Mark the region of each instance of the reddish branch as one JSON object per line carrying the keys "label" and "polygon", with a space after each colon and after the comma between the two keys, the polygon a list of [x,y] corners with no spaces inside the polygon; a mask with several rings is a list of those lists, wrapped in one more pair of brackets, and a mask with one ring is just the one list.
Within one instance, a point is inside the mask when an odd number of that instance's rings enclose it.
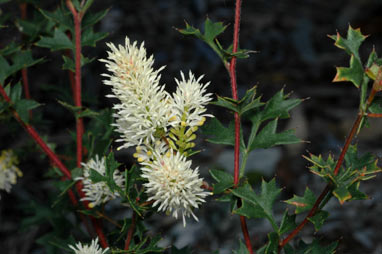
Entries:
{"label": "reddish branch", "polygon": [[[280,241],[279,246],[279,253],[284,246],[295,236],[299,233],[309,220],[309,218],[313,217],[319,209],[321,203],[325,197],[331,190],[331,186],[328,184],[322,192],[305,218],[284,240]],[[336,166],[334,170],[334,175],[338,174],[345,157],[347,151],[351,143],[359,128],[362,119],[364,115],[362,111],[357,117],[347,138],[346,139],[345,143],[338,160]],[[373,88],[368,98],[366,106],[366,110],[370,105],[373,100],[375,95],[377,91]]]}
{"label": "reddish branch", "polygon": [[[84,12],[78,12],[75,8],[71,0],[66,0],[66,4],[68,8],[71,12],[73,16],[74,25],[75,33],[75,55],[74,53],[75,61],[75,75],[74,82],[75,80],[74,93],[74,105],[80,108],[82,107],[81,98],[81,23]],[[84,131],[83,118],[78,117],[76,121],[77,156],[77,167],[81,168],[82,157],[83,153],[83,146],[82,139]],[[102,247],[105,248],[109,246],[102,230],[101,222],[93,217],[90,217],[92,221],[94,227],[98,236]],[[82,183],[78,182],[76,185],[77,190],[82,198],[85,195],[82,191]],[[87,203],[85,205],[88,209]]]}
{"label": "reddish branch", "polygon": [[[236,187],[239,182],[239,170],[240,148],[240,117],[238,113],[234,113],[235,123],[235,135],[234,158],[234,183]],[[233,46],[232,53],[236,53],[238,49],[239,35],[240,26],[241,6],[241,0],[236,0],[235,11],[235,18],[233,40]],[[237,61],[236,57],[232,57],[230,64],[228,69],[231,81],[232,98],[235,100],[238,100],[237,90],[236,69],[236,61]],[[252,247],[245,219],[246,217],[240,216],[241,227],[247,248],[250,254],[254,254]]]}
{"label": "reddish branch", "polygon": [[[27,68],[23,68],[21,71],[22,77],[23,86],[25,94],[26,99],[31,99],[31,97],[29,87],[28,75]],[[21,14],[21,19],[25,20],[27,17],[27,3],[20,3],[19,6]],[[31,110],[29,113],[31,117]]]}
{"label": "reddish branch", "polygon": [[129,250],[129,248],[131,241],[133,237],[136,224],[136,215],[135,211],[133,211],[131,224],[129,229],[125,243],[124,251],[125,250]]}
{"label": "reddish branch", "polygon": [[[83,12],[77,12],[75,8],[70,0],[66,0],[66,4],[68,8],[71,12],[73,16],[75,32],[75,83],[74,102],[75,106],[82,108],[81,97],[81,24]],[[77,167],[81,167],[83,147],[82,142],[82,137],[84,132],[83,119],[79,117],[76,121],[76,127],[77,149]]]}

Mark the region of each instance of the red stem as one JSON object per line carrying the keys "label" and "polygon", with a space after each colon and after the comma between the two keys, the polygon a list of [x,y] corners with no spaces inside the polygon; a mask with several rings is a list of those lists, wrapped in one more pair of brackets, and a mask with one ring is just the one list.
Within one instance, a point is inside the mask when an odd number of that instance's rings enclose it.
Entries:
{"label": "red stem", "polygon": [[[239,181],[239,169],[240,147],[240,118],[238,114],[239,113],[235,113],[235,140],[234,163],[234,183],[236,187]],[[233,48],[231,52],[236,53],[238,48],[239,34],[240,26],[241,4],[241,0],[236,0],[235,13],[234,33],[233,38]],[[229,71],[231,82],[232,96],[234,100],[238,99],[237,91],[236,70],[236,57],[232,57],[231,62],[229,67]]]}
{"label": "red stem", "polygon": [[129,250],[129,248],[131,241],[133,237],[134,232],[136,224],[136,214],[134,210],[132,216],[132,221],[129,229],[125,243],[124,251],[125,250]]}
{"label": "red stem", "polygon": [[[238,113],[234,113],[235,123],[235,135],[234,158],[234,185],[237,186],[239,182],[239,171],[240,149],[240,117]],[[240,28],[241,6],[241,0],[236,0],[235,9],[235,18],[233,40],[233,46],[232,53],[236,53],[238,49],[239,35]],[[234,100],[238,100],[237,90],[236,69],[236,61],[237,61],[236,57],[232,57],[229,67],[229,74],[231,79],[231,83],[232,97]],[[241,227],[247,248],[250,254],[254,254],[247,227],[245,218],[244,216],[240,216]]]}
{"label": "red stem", "polygon": [[[81,23],[84,12],[77,12],[71,1],[72,0],[66,0],[66,4],[68,8],[71,12],[73,16],[74,25],[75,31],[75,81],[74,100],[75,106],[82,108],[81,97]],[[83,147],[82,138],[84,131],[83,118],[78,117],[76,121],[76,128],[77,150],[77,167],[81,168],[82,157],[83,153]],[[108,244],[105,236],[103,232],[100,220],[90,217],[92,222],[100,241],[100,243],[103,248],[107,248]],[[84,194],[82,191],[82,183],[78,183],[76,186],[79,193],[82,198]],[[89,204],[85,203],[87,209]]]}
{"label": "red stem", "polygon": [[[74,7],[71,1],[67,0],[66,3],[68,8],[72,13],[74,22],[75,34],[75,82],[74,103],[76,107],[82,107],[81,98],[81,29],[82,13],[77,12]],[[83,148],[82,142],[82,138],[84,131],[83,121],[82,118],[77,118],[76,123],[76,127],[77,149],[77,167],[81,167]]]}
{"label": "red stem", "polygon": [[252,254],[254,253],[252,247],[252,246],[249,235],[247,226],[246,221],[244,216],[240,216],[241,227],[243,232],[244,237],[246,245],[250,254]]}

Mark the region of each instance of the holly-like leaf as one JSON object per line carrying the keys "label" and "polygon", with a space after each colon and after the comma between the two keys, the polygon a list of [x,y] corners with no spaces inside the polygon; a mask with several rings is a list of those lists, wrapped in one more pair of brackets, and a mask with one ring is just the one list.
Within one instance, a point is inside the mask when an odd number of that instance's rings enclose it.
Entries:
{"label": "holly-like leaf", "polygon": [[277,118],[282,118],[280,119],[288,118],[290,117],[289,112],[290,110],[299,105],[302,101],[301,99],[289,99],[289,94],[284,95],[284,90],[282,89],[274,95],[266,104],[264,109],[261,113],[262,116],[261,119],[263,121],[270,119]]}
{"label": "holly-like leaf", "polygon": [[25,99],[20,99],[14,103],[14,106],[16,111],[19,115],[22,121],[23,121],[26,123],[30,122],[29,121],[29,111],[40,106],[41,104],[33,100]]}
{"label": "holly-like leaf", "polygon": [[278,233],[279,235],[280,236],[285,233],[294,229],[297,225],[295,221],[296,220],[296,216],[295,214],[289,215],[287,209],[284,213],[280,226]]}
{"label": "holly-like leaf", "polygon": [[[235,139],[234,135],[235,131],[235,127],[233,122],[230,122],[229,126],[228,127],[224,127],[222,123],[216,118],[212,118],[205,124],[201,127],[203,134],[208,136],[210,137],[206,140],[209,142],[217,144],[221,144],[234,146],[235,144]],[[241,149],[245,149],[245,146],[242,133],[241,134],[241,139],[240,143]]]}
{"label": "holly-like leaf", "polygon": [[277,197],[281,191],[276,185],[275,179],[273,179],[268,183],[263,180],[261,186],[261,192],[258,196],[247,183],[244,187],[240,187],[232,190],[232,193],[236,196],[241,198],[256,207],[256,208],[259,213],[257,216],[267,218],[271,223],[273,227],[277,232],[278,228],[273,217],[272,208],[275,201]]}
{"label": "holly-like leaf", "polygon": [[105,17],[108,12],[109,12],[110,8],[96,12],[86,12],[81,24],[82,25],[82,29],[85,29],[97,23]]}
{"label": "holly-like leaf", "polygon": [[335,40],[335,45],[339,48],[344,49],[349,55],[353,55],[360,60],[359,54],[358,52],[360,47],[362,43],[368,36],[362,34],[360,30],[360,28],[354,29],[349,25],[346,39],[342,37],[338,32],[337,35],[328,36],[332,39]]}
{"label": "holly-like leaf", "polygon": [[249,252],[245,244],[240,240],[239,243],[239,249],[237,250],[233,250],[233,253],[236,254],[249,254]]}
{"label": "holly-like leaf", "polygon": [[12,41],[3,48],[0,50],[0,54],[1,56],[5,56],[13,54],[21,50],[21,45],[16,44],[14,41]]}
{"label": "holly-like leaf", "polygon": [[308,218],[308,219],[314,226],[316,231],[320,230],[321,227],[327,218],[328,218],[329,214],[327,211],[321,210],[317,212],[316,212],[314,216]]}
{"label": "holly-like leaf", "polygon": [[61,30],[68,30],[72,32],[73,32],[74,25],[72,15],[70,11],[66,8],[65,3],[63,3],[62,6],[57,8],[54,12],[50,12],[46,10],[40,9],[39,10],[43,16],[57,24],[63,29]]}
{"label": "holly-like leaf", "polygon": [[[75,72],[75,64],[72,58],[68,57],[64,55],[62,55],[63,61],[64,59],[64,64],[62,65],[62,69],[65,70],[72,70],[70,71]],[[96,58],[92,58],[90,59],[81,55],[81,67],[82,67],[87,64],[92,62]]]}
{"label": "holly-like leaf", "polygon": [[217,182],[216,184],[213,184],[213,193],[216,194],[220,193],[224,191],[229,188],[231,188],[234,184],[234,180],[232,175],[227,173],[223,171],[213,169],[209,171],[211,175]]}
{"label": "holly-like leaf", "polygon": [[107,32],[94,32],[92,28],[87,28],[83,33],[81,38],[81,42],[82,46],[90,46],[94,47],[96,46],[96,42],[105,38],[108,34]]}
{"label": "holly-like leaf", "polygon": [[75,47],[72,42],[64,32],[56,28],[54,32],[54,33],[53,37],[49,37],[43,36],[40,39],[36,44],[36,45],[40,47],[44,47],[48,48],[52,51],[54,51],[66,49],[72,49],[72,51]]}
{"label": "holly-like leaf", "polygon": [[292,144],[301,142],[301,140],[296,137],[294,133],[294,130],[288,130],[278,133],[276,133],[277,123],[278,123],[278,119],[276,117],[276,119],[268,123],[256,136],[248,145],[248,150],[251,151],[257,148],[269,148],[277,145],[288,144]]}
{"label": "holly-like leaf", "polygon": [[358,59],[352,55],[350,59],[350,67],[336,67],[337,73],[334,79],[333,78],[333,82],[337,82],[348,81],[353,83],[358,89],[361,84],[364,76],[364,70],[362,64],[359,59]]}
{"label": "holly-like leaf", "polygon": [[284,201],[287,203],[296,207],[295,212],[295,214],[298,214],[302,212],[310,210],[313,206],[316,200],[316,198],[313,192],[307,187],[305,190],[303,198],[295,195],[291,199]]}
{"label": "holly-like leaf", "polygon": [[211,102],[211,104],[223,107],[232,110],[233,112],[237,112],[240,116],[241,115],[251,110],[259,107],[265,104],[261,102],[259,97],[255,99],[256,90],[256,86],[246,91],[245,95],[242,99],[238,101],[231,98],[218,96],[218,100],[213,102]]}
{"label": "holly-like leaf", "polygon": [[11,71],[10,69],[11,74],[16,72],[24,68],[26,68],[34,65],[43,61],[43,58],[37,59],[33,59],[32,52],[29,50],[22,50],[24,51],[19,51],[15,54],[13,55],[12,60],[13,64],[11,67]]}
{"label": "holly-like leaf", "polygon": [[338,242],[334,242],[326,246],[321,246],[318,241],[319,240],[314,239],[312,243],[308,244],[307,244],[302,241],[300,241],[295,252],[295,254],[334,254],[336,251],[336,247],[337,249]]}

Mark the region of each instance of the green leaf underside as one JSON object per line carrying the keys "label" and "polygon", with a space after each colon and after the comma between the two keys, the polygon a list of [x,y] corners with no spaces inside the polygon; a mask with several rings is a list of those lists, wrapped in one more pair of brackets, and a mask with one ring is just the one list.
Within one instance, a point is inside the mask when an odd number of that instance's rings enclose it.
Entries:
{"label": "green leaf underside", "polygon": [[217,182],[216,184],[213,184],[213,193],[216,194],[220,193],[224,191],[229,188],[231,188],[234,184],[234,180],[232,175],[227,173],[223,171],[213,169],[209,171],[211,175]]}
{"label": "green leaf underside", "polygon": [[[269,182],[262,181],[261,187],[261,191],[259,195],[254,192],[251,187],[247,183],[245,186],[237,188],[232,190],[232,193],[236,196],[241,198],[245,201],[252,205],[257,212],[255,216],[258,218],[267,218],[271,223],[274,230],[278,230],[278,228],[273,217],[272,207],[277,197],[281,191],[281,189],[277,188],[276,183],[274,179]],[[241,212],[249,210],[247,204],[244,211],[239,208],[233,211],[234,213]]]}
{"label": "green leaf underside", "polygon": [[327,218],[328,218],[329,214],[327,211],[321,210],[317,212],[316,212],[314,216],[307,219],[313,224],[316,231],[319,231],[321,227]]}
{"label": "green leaf underside", "polygon": [[291,199],[284,201],[287,203],[296,207],[295,212],[295,214],[298,214],[302,212],[310,210],[313,206],[316,200],[316,198],[313,192],[307,187],[305,190],[303,198],[295,195]]}

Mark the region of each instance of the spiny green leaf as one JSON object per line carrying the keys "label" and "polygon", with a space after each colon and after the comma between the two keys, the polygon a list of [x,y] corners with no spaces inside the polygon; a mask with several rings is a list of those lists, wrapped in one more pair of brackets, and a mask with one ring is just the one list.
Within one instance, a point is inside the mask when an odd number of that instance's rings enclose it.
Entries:
{"label": "spiny green leaf", "polygon": [[279,235],[280,236],[285,233],[294,229],[297,225],[295,221],[296,219],[296,215],[294,214],[290,215],[288,214],[288,210],[285,210],[280,226],[278,233]]}
{"label": "spiny green leaf", "polygon": [[[64,59],[64,64],[62,65],[62,69],[65,70],[72,70],[70,71],[75,72],[75,64],[72,58],[62,55],[63,61]],[[92,58],[90,59],[81,55],[81,67],[82,67],[87,64],[92,62],[96,58]]]}
{"label": "spiny green leaf", "polygon": [[236,196],[241,198],[250,203],[254,206],[256,206],[260,214],[259,216],[267,218],[271,223],[273,228],[277,231],[278,229],[273,217],[272,208],[274,202],[281,191],[276,185],[275,179],[273,179],[268,183],[263,180],[261,187],[261,192],[258,196],[247,183],[244,187],[240,187],[232,190],[232,193]]}
{"label": "spiny green leaf", "polygon": [[26,123],[30,122],[29,121],[29,110],[31,110],[35,108],[40,106],[41,104],[33,100],[25,99],[20,99],[14,103],[14,106],[16,111],[19,115],[22,121],[23,121]]}
{"label": "spiny green leaf", "polygon": [[92,28],[87,28],[83,33],[81,38],[81,42],[82,46],[90,46],[94,47],[96,46],[96,42],[105,38],[108,34],[107,32],[94,32]]}
{"label": "spiny green leaf", "polygon": [[368,196],[364,193],[360,191],[359,190],[360,182],[355,182],[357,183],[353,183],[350,187],[349,185],[348,190],[349,191],[352,197],[351,200],[364,200],[368,199]]}
{"label": "spiny green leaf", "polygon": [[69,30],[73,32],[74,25],[72,15],[69,10],[65,6],[64,8],[65,3],[63,3],[63,6],[57,8],[54,12],[50,12],[46,10],[40,9],[39,10],[41,13],[43,15],[48,19],[56,23],[65,30]]}
{"label": "spiny green leaf", "polygon": [[216,194],[220,193],[233,186],[234,184],[234,180],[232,175],[227,173],[223,171],[213,169],[209,171],[211,175],[217,182],[216,184],[213,184],[213,190],[214,194]]}
{"label": "spiny green leaf", "polygon": [[107,176],[106,178],[105,176],[101,174],[97,171],[93,169],[90,169],[90,172],[89,177],[93,183],[104,182],[107,180]]}
{"label": "spiny green leaf", "polygon": [[344,38],[337,32],[337,35],[328,36],[332,39],[335,40],[335,46],[345,50],[349,55],[353,55],[358,59],[360,60],[358,52],[360,47],[362,43],[368,36],[363,35],[360,30],[360,28],[354,29],[349,25],[346,39]]}
{"label": "spiny green leaf", "polygon": [[43,36],[40,39],[36,44],[37,46],[42,47],[50,48],[51,51],[54,51],[66,49],[71,49],[73,50],[75,48],[72,42],[67,36],[64,32],[56,28],[54,32],[54,33],[53,37],[49,37]]}
{"label": "spiny green leaf", "polygon": [[8,62],[4,57],[0,55],[0,83],[4,84],[4,82],[6,79],[10,74],[10,66]]}
{"label": "spiny green leaf", "polygon": [[13,55],[12,60],[13,64],[11,67],[11,72],[14,73],[22,69],[22,68],[26,68],[34,65],[43,61],[43,58],[35,59],[33,59],[32,52],[29,50],[22,50],[24,51],[19,51],[15,54]]}
{"label": "spiny green leaf", "polygon": [[337,249],[338,242],[334,242],[326,246],[321,246],[318,241],[319,240],[314,239],[312,243],[308,244],[307,244],[302,241],[299,242],[297,249],[295,253],[296,254],[334,254],[336,251],[336,247]]}
{"label": "spiny green leaf", "polygon": [[296,207],[295,212],[295,214],[298,214],[305,211],[310,210],[313,206],[316,200],[316,198],[313,192],[307,187],[305,190],[303,198],[295,195],[290,199],[283,202],[285,202]]}
{"label": "spiny green leaf", "polygon": [[248,150],[249,152],[257,148],[269,148],[277,145],[288,144],[292,144],[301,142],[301,140],[296,137],[294,133],[294,130],[288,130],[278,133],[276,133],[277,124],[279,119],[275,119],[267,124],[256,136],[253,140],[253,141],[248,144]]}
{"label": "spiny green leaf", "polygon": [[91,26],[92,26],[104,18],[109,11],[110,9],[109,7],[108,9],[102,10],[98,12],[92,13],[94,12],[86,12],[86,13],[83,19],[81,25],[82,23],[82,28],[85,29]]}
{"label": "spiny green leaf", "polygon": [[348,81],[353,83],[358,89],[361,84],[364,76],[364,70],[362,64],[359,59],[358,59],[352,55],[350,59],[350,67],[336,67],[337,73],[334,79],[333,78],[333,82],[337,82]]}
{"label": "spiny green leaf", "polygon": [[21,50],[21,45],[16,44],[14,41],[12,41],[3,48],[0,50],[0,54],[1,56],[5,56],[13,54]]}
{"label": "spiny green leaf", "polygon": [[211,42],[219,35],[224,32],[224,31],[227,27],[228,26],[224,26],[222,22],[213,22],[207,17],[205,22],[204,25],[204,39],[207,41],[211,41]]}
{"label": "spiny green leaf", "polygon": [[316,212],[314,216],[313,217],[309,217],[308,220],[313,223],[314,226],[316,231],[320,230],[321,227],[329,215],[329,213],[327,211],[321,210],[317,212]]}
{"label": "spiny green leaf", "polygon": [[266,104],[263,113],[262,111],[262,116],[261,120],[263,121],[274,118],[282,118],[280,119],[288,118],[290,117],[289,112],[292,109],[301,103],[303,101],[300,99],[289,99],[289,94],[284,95],[284,90],[282,89],[274,95]]}
{"label": "spiny green leaf", "polygon": [[352,198],[351,194],[348,190],[346,185],[342,185],[342,184],[340,185],[332,191],[333,195],[338,199],[341,205],[346,201]]}
{"label": "spiny green leaf", "polygon": [[[234,146],[235,144],[235,140],[234,135],[235,131],[235,127],[233,122],[230,122],[228,128],[223,126],[223,124],[216,118],[212,118],[205,124],[201,127],[201,129],[204,135],[211,136],[206,140],[209,142],[217,144],[231,145]],[[244,149],[245,147],[244,141],[241,132],[241,139],[240,143],[241,149]]]}

